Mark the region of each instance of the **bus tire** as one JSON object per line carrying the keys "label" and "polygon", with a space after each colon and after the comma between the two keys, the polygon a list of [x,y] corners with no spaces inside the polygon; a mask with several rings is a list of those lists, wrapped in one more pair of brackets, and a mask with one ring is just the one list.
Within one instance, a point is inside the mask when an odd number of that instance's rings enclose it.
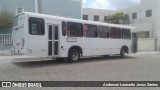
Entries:
{"label": "bus tire", "polygon": [[122,48],[120,52],[120,57],[123,58],[125,57],[125,54],[126,52],[124,48]]}
{"label": "bus tire", "polygon": [[111,56],[109,55],[103,55],[103,57],[108,58]]}
{"label": "bus tire", "polygon": [[80,53],[79,50],[75,49],[71,49],[69,52],[68,58],[68,62],[73,63],[79,61],[80,57]]}

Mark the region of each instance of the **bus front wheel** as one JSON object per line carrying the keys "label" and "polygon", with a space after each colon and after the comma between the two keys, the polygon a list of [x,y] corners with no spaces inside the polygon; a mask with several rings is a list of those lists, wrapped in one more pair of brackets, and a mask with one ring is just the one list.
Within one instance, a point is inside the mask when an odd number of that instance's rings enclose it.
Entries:
{"label": "bus front wheel", "polygon": [[75,62],[79,61],[80,57],[80,53],[79,50],[75,49],[73,49],[69,51],[68,60],[68,62],[72,63]]}

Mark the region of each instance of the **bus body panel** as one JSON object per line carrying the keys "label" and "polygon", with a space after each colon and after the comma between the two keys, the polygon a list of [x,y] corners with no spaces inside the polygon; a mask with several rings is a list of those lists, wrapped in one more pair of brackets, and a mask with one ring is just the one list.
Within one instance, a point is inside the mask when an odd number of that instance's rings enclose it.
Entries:
{"label": "bus body panel", "polygon": [[[61,23],[59,21],[53,20],[44,19],[45,21],[45,34],[43,35],[30,35],[28,31],[24,33],[27,33],[26,38],[27,38],[26,41],[28,44],[26,48],[27,52],[28,51],[27,55],[36,56],[44,57],[48,57],[49,56],[48,53],[48,27],[49,23],[51,25],[58,25]],[[33,16],[28,16],[28,18],[31,17]]]}
{"label": "bus body panel", "polygon": [[[12,48],[15,48],[15,53],[16,53],[20,52],[23,47],[22,46],[23,32],[23,28],[18,28],[20,29],[14,30],[12,32],[13,45],[14,47]],[[17,36],[17,34],[18,34],[18,35]]]}
{"label": "bus body panel", "polygon": [[[68,57],[68,53],[71,47],[75,46],[79,46],[82,50],[82,56],[90,56],[105,55],[120,54],[121,49],[123,46],[127,46],[129,51],[127,52],[130,53],[134,53],[132,52],[133,48],[133,43],[132,45],[133,40],[131,39],[119,39],[103,38],[99,38],[77,37],[63,36],[62,33],[62,21],[68,22],[66,21],[74,22],[78,22],[84,24],[91,24],[99,26],[100,25],[112,27],[116,27],[130,29],[132,34],[132,29],[134,29],[135,28],[125,26],[109,24],[107,24],[95,22],[80,20],[73,19],[67,18],[56,17],[48,15],[44,15],[31,13],[24,13],[24,27],[18,28],[19,29],[18,31],[14,30],[13,31],[13,46],[12,51],[15,53],[23,54],[31,56],[46,57],[53,57],[55,58]],[[44,35],[31,35],[29,31],[29,18],[31,17],[40,18],[44,19],[44,25],[45,31]],[[52,31],[54,32],[52,36],[53,38],[55,34],[54,30],[56,26],[57,28],[58,26],[58,40],[54,40],[54,38],[51,39],[53,40],[49,40],[49,26],[53,26],[51,27],[54,28]],[[58,42],[57,51],[58,49],[58,54],[56,55],[54,55],[55,50],[54,49],[55,42]],[[52,42],[52,55],[49,55],[49,43]],[[17,47],[17,43],[21,43],[18,45]]]}
{"label": "bus body panel", "polygon": [[[130,52],[131,48],[131,40],[125,40],[117,39],[113,41],[112,39],[108,39],[96,38],[89,38],[81,37],[83,38],[76,37],[68,37],[71,38],[75,39],[76,38],[76,41],[74,42],[67,42],[66,37],[63,37],[63,35],[60,41],[61,41],[61,44],[59,45],[63,46],[63,49],[61,49],[61,57],[67,57],[68,52],[70,47],[74,46],[78,46],[82,48],[83,52],[83,56],[91,56],[100,55],[104,55],[119,54],[121,49],[123,46],[127,46],[129,49]],[[123,44],[124,43],[126,44]]]}
{"label": "bus body panel", "polygon": [[24,48],[24,39],[23,41],[24,37],[24,32],[25,26],[24,25],[26,24],[24,24],[26,16],[25,18],[25,14],[21,14],[15,17],[13,25],[14,25],[12,32],[12,36],[13,44],[12,51],[13,49],[14,53],[22,53],[22,49]]}

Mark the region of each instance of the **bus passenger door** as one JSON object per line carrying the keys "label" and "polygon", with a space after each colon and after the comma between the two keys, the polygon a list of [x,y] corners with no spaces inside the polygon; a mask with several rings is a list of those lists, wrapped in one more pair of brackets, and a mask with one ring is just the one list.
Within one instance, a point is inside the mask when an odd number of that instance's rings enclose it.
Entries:
{"label": "bus passenger door", "polygon": [[48,24],[48,55],[51,56],[55,56],[55,57],[59,55],[59,51],[58,53],[59,49],[59,35],[58,37],[59,33],[59,26],[54,24]]}
{"label": "bus passenger door", "polygon": [[137,53],[138,51],[138,41],[137,34],[136,33],[132,33],[132,51],[133,53]]}

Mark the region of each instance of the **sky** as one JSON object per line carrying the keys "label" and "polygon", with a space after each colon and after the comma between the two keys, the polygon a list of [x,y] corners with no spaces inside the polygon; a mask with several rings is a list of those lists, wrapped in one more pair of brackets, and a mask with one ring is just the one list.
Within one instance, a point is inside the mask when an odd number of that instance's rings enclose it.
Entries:
{"label": "sky", "polygon": [[86,8],[90,8],[103,9],[112,10],[116,10],[125,8],[139,4],[140,4],[141,1],[139,0],[83,0],[83,7]]}

